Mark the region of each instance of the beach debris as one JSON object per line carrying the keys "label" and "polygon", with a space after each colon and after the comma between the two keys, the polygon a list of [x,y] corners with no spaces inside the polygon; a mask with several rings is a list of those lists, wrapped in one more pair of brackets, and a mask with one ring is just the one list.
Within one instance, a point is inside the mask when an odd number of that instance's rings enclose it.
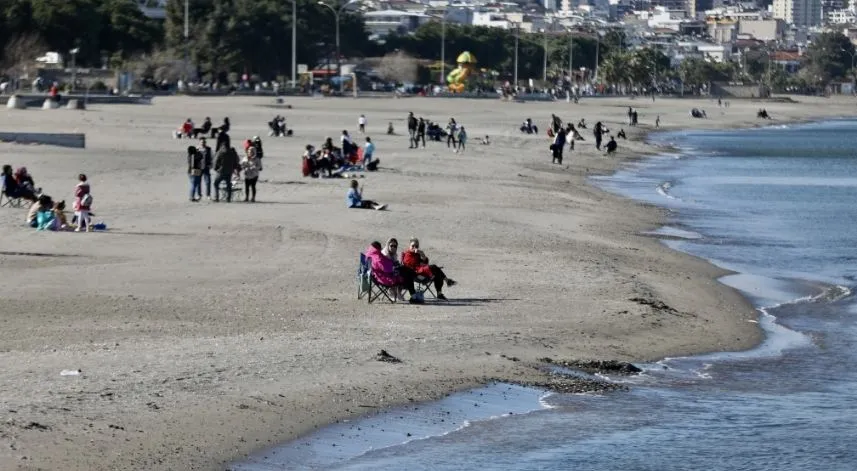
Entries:
{"label": "beach debris", "polygon": [[390,354],[385,350],[382,349],[376,356],[376,361],[386,362],[393,363],[401,363],[402,361],[398,358]]}
{"label": "beach debris", "polygon": [[635,302],[641,305],[649,306],[656,310],[677,313],[678,311],[666,304],[662,301],[658,300],[639,297],[629,299],[629,301]]}
{"label": "beach debris", "polygon": [[635,375],[641,373],[641,369],[630,363],[613,360],[573,360],[561,361],[548,358],[541,358],[542,362],[579,370],[591,374],[606,374],[629,375]]}
{"label": "beach debris", "polygon": [[[522,381],[512,381],[511,383],[521,386],[542,389],[554,392],[566,394],[605,393],[617,391],[626,391],[630,389],[622,384],[608,382],[594,379],[574,377],[558,374],[549,374],[544,380]],[[510,383],[508,381],[496,380],[500,382]]]}
{"label": "beach debris", "polygon": [[78,376],[82,374],[82,370],[78,369],[76,370],[62,370],[60,373],[61,376]]}
{"label": "beach debris", "polygon": [[32,421],[25,425],[21,428],[28,430],[32,430],[47,431],[51,429],[50,426],[45,425],[34,421]]}

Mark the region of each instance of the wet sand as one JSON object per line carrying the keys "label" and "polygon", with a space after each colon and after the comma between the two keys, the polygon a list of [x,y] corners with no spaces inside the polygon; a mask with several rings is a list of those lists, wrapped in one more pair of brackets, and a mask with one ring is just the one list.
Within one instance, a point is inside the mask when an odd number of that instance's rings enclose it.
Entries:
{"label": "wet sand", "polygon": [[[659,114],[662,129],[742,127],[855,114],[854,98],[796,98],[800,103],[733,102],[726,109],[709,100],[588,99],[575,106],[564,102],[516,104],[490,100],[423,99],[290,99],[291,110],[270,108],[271,98],[157,98],[152,106],[95,106],[87,111],[2,110],[0,125],[6,131],[86,132],[87,150],[0,144],[3,164],[26,165],[49,195],[70,202],[77,173],[90,174],[96,216],[110,227],[104,234],[39,233],[23,226],[25,210],[4,208],[0,212],[0,359],[5,367],[0,372],[0,469],[222,469],[223,464],[329,423],[380,407],[432,399],[494,379],[538,382],[545,374],[535,366],[539,358],[649,360],[671,355],[749,348],[761,338],[752,307],[734,291],[715,281],[725,272],[699,259],[674,252],[641,233],[659,228],[662,210],[607,194],[587,184],[587,176],[611,171],[624,161],[659,151],[641,141]],[[169,136],[185,117],[220,119],[231,117],[233,146],[253,135],[264,136],[265,157],[257,204],[189,203],[184,141]],[[461,284],[445,291],[451,302],[411,306],[357,301],[354,277],[358,254],[371,242],[394,236],[403,244],[418,235],[427,254]],[[360,113],[365,113],[383,170],[365,175],[365,197],[390,204],[387,212],[345,209],[346,179],[314,180],[300,177],[301,149],[347,129],[355,134]],[[404,118],[408,111],[443,123],[454,115],[470,135],[467,152],[455,155],[438,142],[418,150],[408,150]],[[584,116],[590,126],[562,166],[551,165],[544,133],[551,112],[575,123]],[[596,120],[629,133],[614,157],[595,151],[591,131]],[[266,122],[277,112],[285,114],[295,137],[268,138]],[[526,117],[534,118],[543,133],[535,137],[517,132]],[[627,106],[638,107],[640,127],[625,125]],[[375,356],[381,348],[402,359],[402,363],[377,362]],[[757,121],[755,111],[766,106],[774,121]],[[706,109],[709,119],[690,119],[691,107]],[[399,136],[385,136],[387,122],[393,122]],[[60,376],[63,369],[82,369],[81,376]],[[491,135],[491,146],[478,145],[478,137]]]}

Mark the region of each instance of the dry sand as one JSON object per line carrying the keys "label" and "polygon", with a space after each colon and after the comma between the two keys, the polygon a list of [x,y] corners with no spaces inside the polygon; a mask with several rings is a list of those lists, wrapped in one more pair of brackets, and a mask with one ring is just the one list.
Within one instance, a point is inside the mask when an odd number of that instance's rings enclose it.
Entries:
{"label": "dry sand", "polygon": [[[90,174],[97,216],[111,227],[105,234],[39,233],[23,226],[25,210],[4,208],[0,212],[0,415],[0,469],[101,470],[222,469],[227,462],[336,420],[397,403],[426,400],[494,378],[531,380],[540,374],[533,366],[539,357],[644,360],[686,353],[748,348],[760,340],[753,309],[740,295],[714,281],[724,272],[699,259],[676,253],[640,233],[660,225],[663,211],[602,192],[586,183],[587,175],[611,171],[624,160],[656,151],[639,140],[660,114],[662,128],[701,127],[716,128],[760,125],[754,111],[764,105],[778,122],[855,113],[853,98],[797,98],[797,105],[733,101],[727,110],[708,100],[585,99],[579,104],[436,99],[292,99],[293,110],[272,109],[269,98],[156,98],[153,106],[99,106],[87,111],[0,111],[0,128],[11,131],[46,130],[87,132],[87,150],[0,144],[0,162],[27,166],[49,195],[70,200],[78,172]],[[231,117],[233,142],[257,134],[266,136],[266,121],[283,111],[297,136],[265,140],[265,165],[257,204],[188,203],[184,149],[190,142],[169,137],[184,118]],[[354,279],[358,253],[372,241],[420,236],[424,250],[461,284],[446,291],[452,302],[419,306],[358,303]],[[383,169],[364,178],[366,197],[391,204],[387,213],[345,208],[346,180],[312,180],[299,176],[302,146],[355,127],[358,114],[366,113]],[[407,149],[404,118],[408,111],[442,122],[454,115],[471,135],[466,154],[453,154],[437,142],[417,151]],[[571,121],[585,116],[591,129],[563,166],[551,165],[545,135],[527,136],[516,131],[523,118],[532,117],[544,131],[551,112]],[[591,126],[598,119],[629,132],[617,156],[608,158],[593,149]],[[627,105],[638,107],[641,125],[635,129],[623,124]],[[372,358],[382,348],[404,360],[402,364],[380,363]],[[631,298],[661,301],[675,310],[654,309]],[[690,107],[706,108],[708,120],[689,118]],[[80,368],[81,377],[60,376],[60,370]],[[492,145],[479,146],[477,137],[490,134]],[[383,134],[391,120],[400,136]]]}

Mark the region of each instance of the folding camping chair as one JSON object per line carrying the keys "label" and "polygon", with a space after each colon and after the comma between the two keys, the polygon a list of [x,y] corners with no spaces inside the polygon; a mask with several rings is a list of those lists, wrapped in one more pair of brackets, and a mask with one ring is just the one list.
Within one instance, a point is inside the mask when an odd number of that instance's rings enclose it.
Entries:
{"label": "folding camping chair", "polygon": [[15,196],[9,196],[5,193],[5,189],[0,190],[0,207],[21,208],[23,205],[23,198]]}
{"label": "folding camping chair", "polygon": [[371,285],[371,269],[368,258],[361,252],[356,278],[357,284],[357,298],[359,300],[370,291]]}
{"label": "folding camping chair", "polygon": [[421,275],[417,275],[414,280],[414,285],[416,292],[420,293],[424,297],[427,292],[437,299],[437,296],[434,287],[434,280],[432,277],[428,277]]}
{"label": "folding camping chair", "polygon": [[357,277],[358,285],[358,299],[360,299],[365,295],[369,304],[383,297],[391,303],[396,303],[399,287],[396,285],[388,285],[379,283],[377,279],[372,273],[370,261],[362,252],[360,255],[360,263],[358,267]]}

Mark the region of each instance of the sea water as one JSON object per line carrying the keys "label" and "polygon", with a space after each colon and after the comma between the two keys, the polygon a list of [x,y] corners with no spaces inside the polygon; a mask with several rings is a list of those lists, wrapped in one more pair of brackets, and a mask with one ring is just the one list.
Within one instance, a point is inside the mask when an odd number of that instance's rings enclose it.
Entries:
{"label": "sea water", "polygon": [[857,120],[838,121],[737,131],[667,133],[652,138],[678,150],[637,163],[611,176],[595,179],[594,183],[608,190],[671,209],[669,225],[650,234],[674,248],[706,258],[737,273],[720,280],[744,292],[760,309],[759,322],[767,333],[763,344],[747,352],[724,352],[641,365],[646,372],[638,377],[609,379],[628,383],[631,391],[597,395],[562,395],[499,384],[452,396],[440,402],[389,410],[355,422],[338,424],[288,444],[258,454],[233,467],[238,470],[321,469],[354,470],[796,470],[857,470],[857,304],[850,292],[857,282],[857,157]]}

